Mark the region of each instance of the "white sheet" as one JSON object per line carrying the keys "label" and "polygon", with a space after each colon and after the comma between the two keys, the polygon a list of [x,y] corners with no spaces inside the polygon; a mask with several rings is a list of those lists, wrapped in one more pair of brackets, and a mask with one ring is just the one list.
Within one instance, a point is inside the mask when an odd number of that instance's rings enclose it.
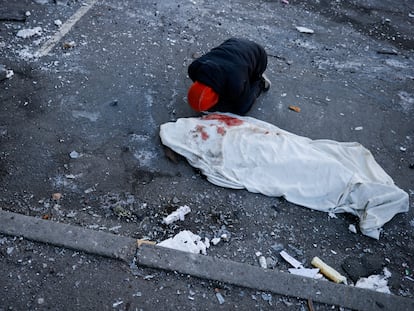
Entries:
{"label": "white sheet", "polygon": [[396,186],[393,181],[377,163],[370,152],[358,143],[343,143],[330,140],[313,140],[290,133],[268,123],[249,117],[242,117],[230,114],[215,113],[199,118],[183,118],[161,125],[160,132],[162,143],[186,158],[191,165],[201,170],[210,182],[219,186],[237,189],[245,188],[249,191],[275,197],[283,196],[289,201],[315,210],[338,213],[347,212],[359,217],[360,221],[359,225],[362,233],[378,240],[381,227],[397,213],[409,211],[408,194]]}

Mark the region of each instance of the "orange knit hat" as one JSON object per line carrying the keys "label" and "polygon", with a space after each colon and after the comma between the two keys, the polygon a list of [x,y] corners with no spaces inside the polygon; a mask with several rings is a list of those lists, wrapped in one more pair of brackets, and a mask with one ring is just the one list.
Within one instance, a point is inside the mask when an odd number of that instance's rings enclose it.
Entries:
{"label": "orange knit hat", "polygon": [[188,91],[188,100],[190,105],[194,110],[199,111],[206,111],[212,107],[218,102],[219,98],[218,94],[210,87],[200,82],[196,81],[191,86]]}

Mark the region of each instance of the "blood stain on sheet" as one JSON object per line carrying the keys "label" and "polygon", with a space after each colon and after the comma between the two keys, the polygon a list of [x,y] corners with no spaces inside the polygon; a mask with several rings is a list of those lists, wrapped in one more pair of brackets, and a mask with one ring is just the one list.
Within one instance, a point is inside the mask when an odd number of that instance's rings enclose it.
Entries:
{"label": "blood stain on sheet", "polygon": [[199,125],[197,125],[195,130],[201,134],[202,141],[203,140],[207,140],[209,137],[208,133],[204,130],[205,128],[205,126]]}
{"label": "blood stain on sheet", "polygon": [[224,123],[228,126],[238,126],[242,124],[243,124],[243,120],[241,120],[237,118],[226,115],[216,114],[210,114],[203,117],[202,118],[202,119],[207,120],[217,120]]}
{"label": "blood stain on sheet", "polygon": [[221,126],[217,126],[217,133],[223,136],[224,136],[226,132],[225,128]]}

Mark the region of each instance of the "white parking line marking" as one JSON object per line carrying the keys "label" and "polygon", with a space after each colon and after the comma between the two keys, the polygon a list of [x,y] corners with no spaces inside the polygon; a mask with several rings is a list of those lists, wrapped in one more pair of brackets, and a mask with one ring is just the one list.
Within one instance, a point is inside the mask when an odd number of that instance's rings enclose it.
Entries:
{"label": "white parking line marking", "polygon": [[48,54],[56,45],[72,28],[76,24],[93,6],[98,0],[91,0],[84,3],[61,27],[58,32],[55,33],[50,39],[46,41],[36,54],[37,57],[42,57]]}

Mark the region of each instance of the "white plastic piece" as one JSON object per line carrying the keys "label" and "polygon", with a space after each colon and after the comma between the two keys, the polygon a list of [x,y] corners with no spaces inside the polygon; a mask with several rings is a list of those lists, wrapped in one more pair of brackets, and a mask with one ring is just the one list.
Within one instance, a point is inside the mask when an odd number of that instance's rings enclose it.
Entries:
{"label": "white plastic piece", "polygon": [[215,294],[218,301],[220,305],[224,303],[225,301],[224,297],[220,294],[222,293],[216,292],[216,294]]}
{"label": "white plastic piece", "polygon": [[178,208],[178,209],[163,219],[163,223],[164,223],[168,225],[178,220],[184,221],[183,220],[185,219],[185,215],[186,215],[191,212],[191,210],[189,206],[185,205]]}
{"label": "white plastic piece", "polygon": [[297,269],[299,268],[303,268],[302,263],[301,263],[291,256],[286,252],[285,251],[281,251],[280,254],[282,257],[284,259],[289,263],[295,268]]}
{"label": "white plastic piece", "polygon": [[353,233],[357,233],[357,230],[354,224],[350,224],[348,228],[350,232],[351,231]]}
{"label": "white plastic piece", "polygon": [[117,301],[113,303],[113,308],[115,308],[124,303],[122,302],[124,301]]}
{"label": "white plastic piece", "polygon": [[317,268],[297,268],[299,269],[293,268],[289,268],[288,271],[292,274],[299,275],[305,277],[316,279],[319,279],[323,277],[319,272],[320,270]]}
{"label": "white plastic piece", "polygon": [[309,28],[300,26],[296,26],[296,28],[299,32],[309,34],[313,34],[314,32],[315,31]]}

